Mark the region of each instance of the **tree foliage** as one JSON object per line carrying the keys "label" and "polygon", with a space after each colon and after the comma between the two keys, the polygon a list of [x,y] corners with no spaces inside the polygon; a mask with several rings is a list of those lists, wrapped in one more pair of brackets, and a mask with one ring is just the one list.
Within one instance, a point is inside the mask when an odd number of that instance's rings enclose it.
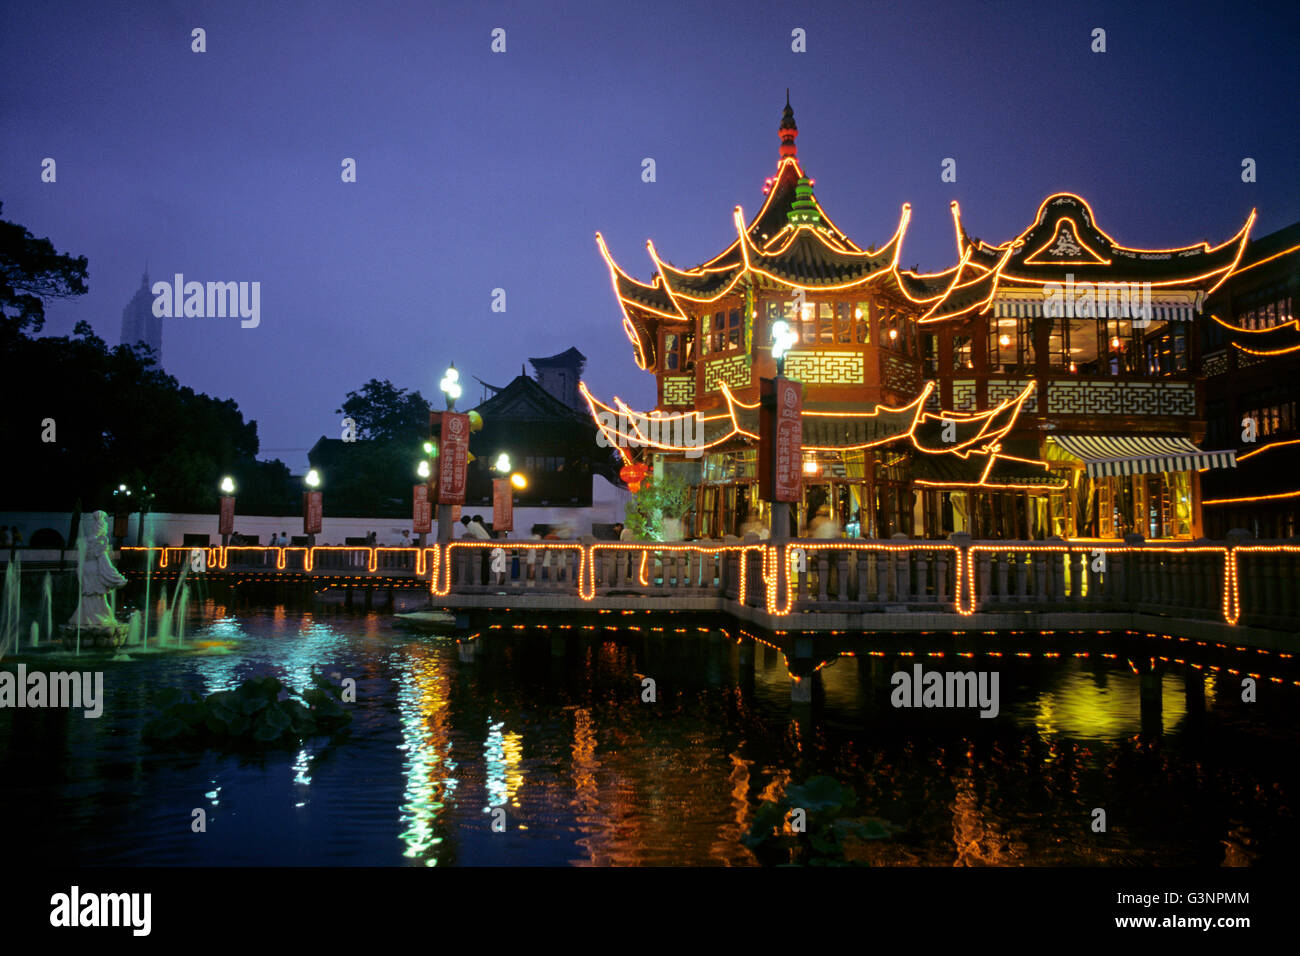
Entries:
{"label": "tree foliage", "polygon": [[39,333],[43,329],[45,301],[55,298],[70,298],[87,292],[87,260],[84,256],[76,258],[57,252],[48,238],[37,239],[23,226],[0,219],[0,327],[0,339],[6,347],[13,337],[23,332]]}
{"label": "tree foliage", "polygon": [[356,426],[356,442],[332,441],[314,451],[311,464],[323,470],[331,510],[360,516],[399,517],[411,514],[411,486],[418,480],[415,469],[422,454],[421,446],[428,439],[430,406],[417,390],[405,390],[386,380],[371,379],[358,390],[348,392],[342,406],[335,411],[352,419]]}
{"label": "tree foliage", "polygon": [[346,415],[357,424],[357,438],[388,442],[420,443],[428,434],[430,405],[417,390],[408,391],[398,387],[388,380],[371,379],[357,391],[349,391],[342,406],[335,413]]}
{"label": "tree foliage", "polygon": [[216,508],[219,477],[230,473],[240,480],[243,513],[296,511],[297,504],[289,490],[288,469],[280,462],[257,462],[258,441],[256,423],[245,421],[236,403],[195,392],[161,370],[146,346],[108,346],[85,321],[77,323],[72,336],[35,336],[43,325],[45,299],[85,293],[86,260],[57,253],[48,239],[35,239],[22,226],[0,221],[0,343],[5,371],[0,377],[0,447],[5,448],[5,468],[0,469],[0,500],[5,508],[67,511],[79,501],[83,510],[113,510],[112,492],[121,482],[154,493],[153,510],[208,511]]}

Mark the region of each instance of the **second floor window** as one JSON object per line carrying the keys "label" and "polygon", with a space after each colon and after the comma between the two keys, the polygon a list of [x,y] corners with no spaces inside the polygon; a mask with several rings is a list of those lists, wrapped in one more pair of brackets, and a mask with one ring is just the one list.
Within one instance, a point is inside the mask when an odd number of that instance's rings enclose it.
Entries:
{"label": "second floor window", "polygon": [[764,312],[768,329],[776,320],[785,320],[799,334],[799,345],[805,348],[871,344],[871,304],[864,301],[807,302],[801,315],[796,315],[793,299],[765,301]]}
{"label": "second floor window", "polygon": [[1005,318],[989,319],[988,336],[988,365],[990,374],[1032,374],[1035,360],[1033,347],[1032,319]]}
{"label": "second floor window", "polygon": [[705,346],[710,354],[738,349],[743,345],[743,325],[742,310],[737,308],[705,315],[702,320]]}
{"label": "second floor window", "polygon": [[694,369],[694,357],[693,350],[694,338],[692,334],[666,333],[664,337],[664,369],[669,372],[688,372]]}
{"label": "second floor window", "polygon": [[1092,376],[1132,376],[1155,377],[1188,372],[1189,323],[1178,321],[1157,321],[1143,327],[1128,319],[1053,318],[1048,336],[1049,365],[1053,371]]}

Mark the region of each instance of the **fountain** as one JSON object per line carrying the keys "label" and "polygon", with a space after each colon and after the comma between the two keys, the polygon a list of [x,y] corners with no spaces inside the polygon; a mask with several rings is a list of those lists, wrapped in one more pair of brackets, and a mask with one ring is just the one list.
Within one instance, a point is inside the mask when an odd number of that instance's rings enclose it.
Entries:
{"label": "fountain", "polygon": [[82,535],[78,543],[78,577],[80,598],[77,610],[72,619],[60,629],[65,647],[74,647],[80,652],[83,634],[93,647],[117,648],[127,636],[128,625],[118,621],[108,602],[112,592],[126,584],[126,578],[116,570],[108,553],[107,517],[104,511],[85,514],[81,525]]}
{"label": "fountain", "polygon": [[[195,650],[185,644],[185,620],[190,604],[189,565],[183,563],[170,597],[164,585],[159,600],[150,605],[150,562],[146,562],[145,602],[142,610],[130,610],[127,621],[119,620],[116,613],[116,591],[128,582],[115,568],[108,546],[107,515],[101,511],[86,515],[77,544],[77,575],[79,602],[75,615],[57,629],[53,622],[54,580],[47,571],[44,575],[33,619],[24,626],[21,603],[22,569],[18,554],[5,569],[0,605],[0,659],[17,652],[51,649],[50,644],[62,644],[63,649],[80,654],[84,641],[86,648],[116,651],[115,660],[131,660],[127,652],[151,654],[167,650]],[[149,647],[150,616],[155,612],[156,641]]]}
{"label": "fountain", "polygon": [[19,564],[20,559],[15,551],[14,558],[9,563],[6,569],[3,596],[3,602],[0,606],[0,659],[12,650],[16,650],[19,643],[19,614],[21,575]]}
{"label": "fountain", "polygon": [[46,641],[52,640],[54,631],[52,605],[52,580],[50,575],[47,571],[44,576],[42,588],[42,602],[44,614],[45,628],[44,636]]}

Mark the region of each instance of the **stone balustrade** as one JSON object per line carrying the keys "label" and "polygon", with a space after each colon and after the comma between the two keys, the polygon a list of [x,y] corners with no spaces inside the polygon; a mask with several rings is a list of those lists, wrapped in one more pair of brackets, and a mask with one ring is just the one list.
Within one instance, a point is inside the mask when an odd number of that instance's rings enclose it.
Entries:
{"label": "stone balustrade", "polygon": [[732,602],[778,615],[821,612],[920,611],[957,613],[1026,611],[1145,612],[1286,630],[1300,630],[1300,544],[1236,538],[1225,542],[975,541],[958,534],[947,540],[845,540],[793,539],[778,545],[756,539],[673,543],[530,540],[455,541],[444,547],[267,547],[122,549],[121,568],[141,572],[146,555],[155,570],[187,564],[194,570],[429,578],[434,598],[456,595],[563,595],[600,605],[601,598],[634,598],[675,610],[690,609],[693,599]]}

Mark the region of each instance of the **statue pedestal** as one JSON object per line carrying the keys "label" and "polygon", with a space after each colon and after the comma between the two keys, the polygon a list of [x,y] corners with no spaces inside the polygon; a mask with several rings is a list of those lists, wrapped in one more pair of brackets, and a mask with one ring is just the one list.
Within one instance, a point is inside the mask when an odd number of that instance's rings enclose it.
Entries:
{"label": "statue pedestal", "polygon": [[[118,623],[113,625],[84,626],[80,628],[80,646],[84,649],[88,648],[112,650],[118,650],[126,641],[129,625],[125,623]],[[76,650],[78,640],[78,628],[74,625],[60,625],[59,631],[63,646],[68,650]]]}

